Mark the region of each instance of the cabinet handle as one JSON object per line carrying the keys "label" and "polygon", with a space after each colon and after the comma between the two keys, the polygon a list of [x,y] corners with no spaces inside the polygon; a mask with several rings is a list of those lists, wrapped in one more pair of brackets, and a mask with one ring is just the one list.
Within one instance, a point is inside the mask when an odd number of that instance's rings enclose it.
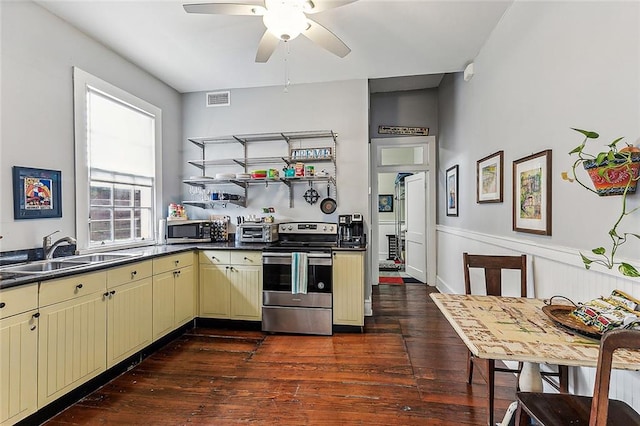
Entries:
{"label": "cabinet handle", "polygon": [[229,267],[230,271],[235,271],[234,267],[232,266]]}
{"label": "cabinet handle", "polygon": [[34,318],[38,318],[40,317],[40,313],[38,312],[35,313],[31,316]]}
{"label": "cabinet handle", "polygon": [[245,256],[244,259],[244,260],[248,261],[253,262],[253,260]]}
{"label": "cabinet handle", "polygon": [[6,305],[6,303],[4,302],[0,302],[0,309],[5,307]]}
{"label": "cabinet handle", "polygon": [[229,270],[231,268],[229,266],[225,266],[225,269]]}
{"label": "cabinet handle", "polygon": [[83,288],[83,284],[78,284],[77,286],[76,284],[76,289],[81,289]]}
{"label": "cabinet handle", "polygon": [[131,279],[132,279],[137,275],[137,271],[135,270],[131,272]]}
{"label": "cabinet handle", "polygon": [[214,256],[211,256],[211,260],[216,260],[218,259]]}
{"label": "cabinet handle", "polygon": [[109,296],[109,292],[105,292],[103,295],[103,297],[107,298]]}
{"label": "cabinet handle", "polygon": [[177,266],[179,264],[179,260],[175,260],[175,265]]}
{"label": "cabinet handle", "polygon": [[36,330],[36,326],[34,325],[33,324],[30,328],[31,331],[35,331]]}
{"label": "cabinet handle", "polygon": [[116,292],[117,291],[113,290],[109,292],[110,295],[114,295]]}

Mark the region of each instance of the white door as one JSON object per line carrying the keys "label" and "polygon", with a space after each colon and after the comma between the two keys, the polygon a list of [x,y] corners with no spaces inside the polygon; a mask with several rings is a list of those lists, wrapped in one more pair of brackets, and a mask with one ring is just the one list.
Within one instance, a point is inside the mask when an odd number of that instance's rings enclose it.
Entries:
{"label": "white door", "polygon": [[405,178],[406,227],[405,240],[406,261],[405,268],[405,272],[410,276],[424,283],[427,281],[426,271],[427,267],[426,246],[426,184],[425,173],[421,172]]}

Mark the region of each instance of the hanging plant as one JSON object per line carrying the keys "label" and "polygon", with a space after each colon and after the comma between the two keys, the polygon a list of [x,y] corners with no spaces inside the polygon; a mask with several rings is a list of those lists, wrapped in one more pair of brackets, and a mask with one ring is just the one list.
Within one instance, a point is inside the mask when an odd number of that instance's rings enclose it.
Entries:
{"label": "hanging plant", "polygon": [[[600,196],[621,195],[621,210],[608,234],[611,240],[609,251],[603,247],[598,247],[591,250],[592,255],[580,254],[586,269],[590,269],[593,264],[598,264],[610,269],[617,267],[619,272],[626,276],[633,277],[640,277],[640,273],[636,267],[625,262],[616,262],[614,258],[618,248],[630,238],[640,239],[640,233],[619,232],[619,226],[626,217],[638,211],[640,207],[627,210],[627,196],[636,192],[637,185],[640,178],[640,149],[629,144],[618,151],[617,144],[622,141],[622,137],[616,139],[607,146],[608,150],[600,152],[594,155],[584,151],[588,140],[599,138],[599,133],[573,128],[572,129],[582,134],[585,138],[582,144],[570,151],[569,155],[578,157],[572,166],[573,179],[569,179],[566,173],[563,173],[563,178],[570,181],[574,180],[584,188]],[[575,170],[582,166],[591,178],[594,188],[590,187],[578,178]]]}

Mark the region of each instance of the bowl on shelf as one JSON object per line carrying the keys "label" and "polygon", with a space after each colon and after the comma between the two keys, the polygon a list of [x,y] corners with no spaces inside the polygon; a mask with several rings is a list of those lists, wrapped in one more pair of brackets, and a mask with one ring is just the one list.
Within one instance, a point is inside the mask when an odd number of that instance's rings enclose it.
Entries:
{"label": "bowl on shelf", "polygon": [[260,178],[266,178],[267,176],[267,171],[265,170],[255,170],[251,172],[251,177],[255,179]]}

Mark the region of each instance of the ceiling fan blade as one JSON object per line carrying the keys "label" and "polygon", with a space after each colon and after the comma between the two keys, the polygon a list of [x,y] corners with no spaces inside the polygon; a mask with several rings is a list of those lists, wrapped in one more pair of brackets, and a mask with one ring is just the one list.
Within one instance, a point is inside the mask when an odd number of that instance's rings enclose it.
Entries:
{"label": "ceiling fan blade", "polygon": [[183,6],[186,12],[191,13],[210,14],[233,15],[263,16],[266,10],[263,6],[247,4],[221,3],[201,3],[199,4],[184,4]]}
{"label": "ceiling fan blade", "polygon": [[268,31],[265,32],[259,43],[257,52],[255,62],[262,63],[266,63],[269,59],[275,50],[279,43],[280,39],[275,36]]}
{"label": "ceiling fan blade", "polygon": [[326,10],[343,6],[348,4],[353,3],[358,0],[307,0],[303,6],[304,12],[308,14],[313,14],[321,12]]}
{"label": "ceiling fan blade", "polygon": [[330,52],[342,58],[351,52],[351,49],[339,38],[329,30],[318,23],[308,18],[307,20],[310,26],[307,30],[302,33],[303,35]]}

